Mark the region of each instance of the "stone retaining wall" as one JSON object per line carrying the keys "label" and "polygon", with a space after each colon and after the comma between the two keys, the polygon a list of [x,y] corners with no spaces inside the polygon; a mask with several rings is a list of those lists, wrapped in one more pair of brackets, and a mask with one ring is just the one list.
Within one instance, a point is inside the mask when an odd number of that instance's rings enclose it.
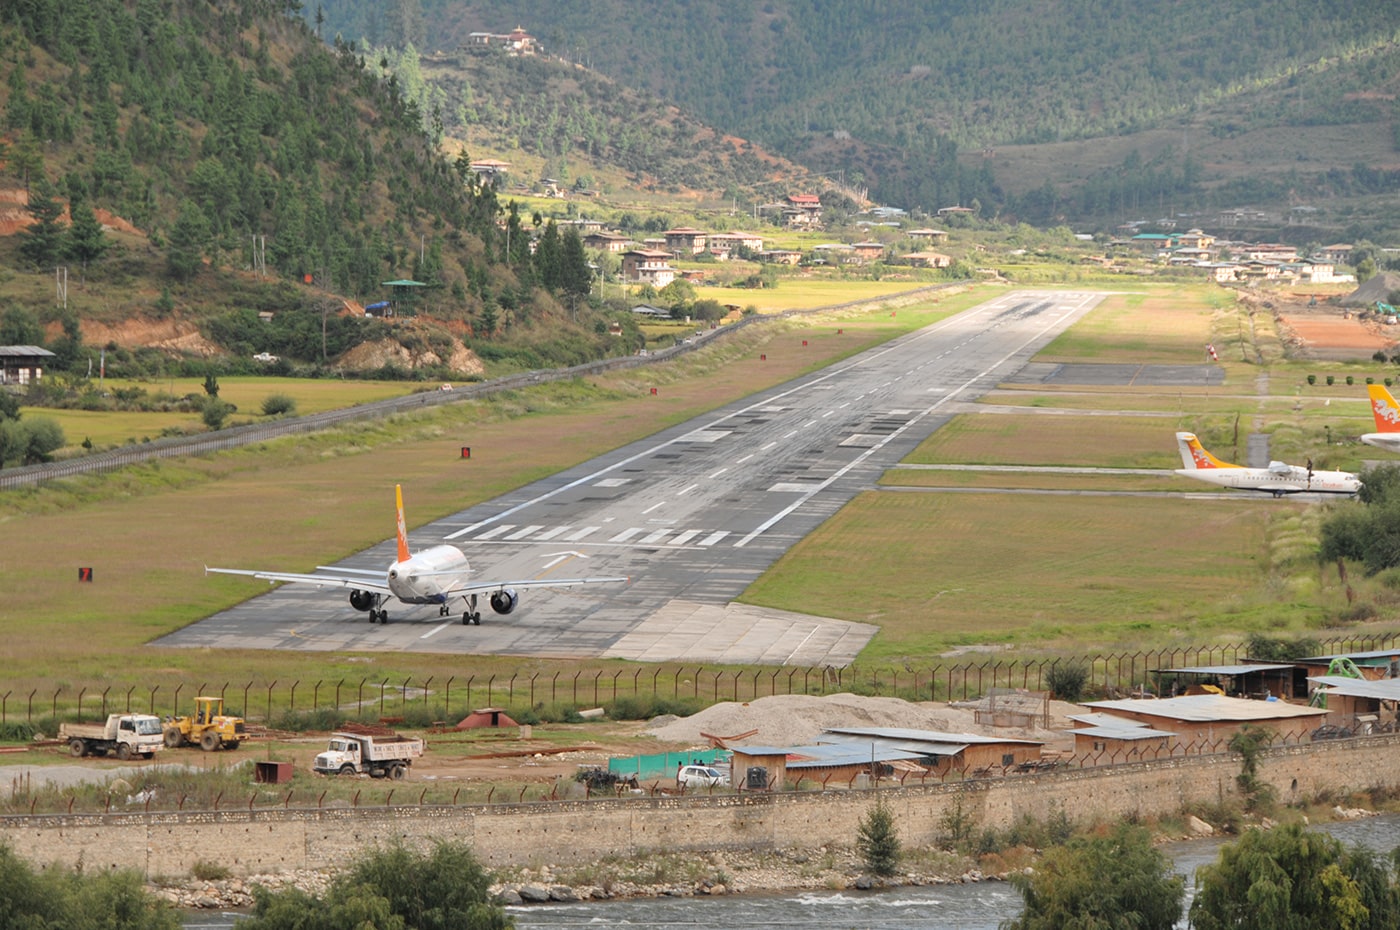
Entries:
{"label": "stone retaining wall", "polygon": [[[852,843],[858,824],[878,795],[893,807],[902,839],[917,846],[939,840],[947,813],[958,810],[977,828],[1005,828],[1025,814],[1040,819],[1059,809],[1074,820],[1172,814],[1185,807],[1213,805],[1234,796],[1242,762],[1236,753],[976,780],[936,786],[684,797],[635,798],[464,806],[0,816],[0,840],[34,864],[59,863],[70,867],[134,869],[148,877],[185,877],[197,862],[220,863],[237,875],[340,866],[371,845],[396,841],[419,846],[440,839],[468,843],[488,866],[559,864],[664,850],[803,848]],[[1400,788],[1400,734],[1268,750],[1260,761],[1260,774],[1284,803],[1375,788]]]}

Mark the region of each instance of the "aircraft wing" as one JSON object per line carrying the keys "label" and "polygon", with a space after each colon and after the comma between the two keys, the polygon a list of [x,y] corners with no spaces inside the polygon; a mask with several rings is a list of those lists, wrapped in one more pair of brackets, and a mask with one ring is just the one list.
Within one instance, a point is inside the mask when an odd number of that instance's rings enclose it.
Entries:
{"label": "aircraft wing", "polygon": [[598,577],[594,578],[550,579],[535,579],[508,581],[478,581],[455,586],[442,593],[450,595],[467,594],[478,592],[500,590],[505,588],[560,587],[593,584],[631,582],[629,577]]}
{"label": "aircraft wing", "polygon": [[330,586],[368,590],[388,595],[393,593],[384,582],[362,577],[342,577],[328,574],[275,572],[268,571],[216,568],[205,566],[206,573],[215,573],[237,575],[251,577],[272,582],[313,584],[319,586]]}

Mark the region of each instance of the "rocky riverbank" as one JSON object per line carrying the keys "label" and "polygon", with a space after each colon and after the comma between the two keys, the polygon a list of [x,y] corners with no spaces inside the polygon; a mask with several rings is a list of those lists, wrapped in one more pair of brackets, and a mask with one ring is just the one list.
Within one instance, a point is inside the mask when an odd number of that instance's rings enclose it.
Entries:
{"label": "rocky riverbank", "polygon": [[[1006,873],[987,875],[970,865],[970,861],[949,853],[919,854],[891,879],[877,879],[864,872],[854,850],[821,849],[812,851],[716,852],[696,858],[661,854],[624,862],[613,861],[566,868],[511,869],[498,873],[491,891],[503,905],[645,897],[718,896],[732,894],[951,884],[1005,879]],[[323,896],[336,874],[316,869],[234,878],[151,884],[150,890],[180,909],[237,910],[253,906],[253,886],[262,885],[274,891],[294,887],[310,895]]]}

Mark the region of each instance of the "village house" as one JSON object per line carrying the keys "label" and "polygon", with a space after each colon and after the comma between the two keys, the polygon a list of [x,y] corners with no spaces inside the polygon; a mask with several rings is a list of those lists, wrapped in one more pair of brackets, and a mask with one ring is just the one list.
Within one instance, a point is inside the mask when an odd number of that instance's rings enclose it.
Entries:
{"label": "village house", "polygon": [[801,263],[802,255],[800,251],[792,250],[775,249],[759,251],[757,258],[760,262],[774,264],[781,264],[795,266]]}
{"label": "village house", "polygon": [[936,268],[946,268],[951,266],[953,258],[942,253],[931,251],[920,251],[903,254],[900,260],[904,263],[917,267]]}
{"label": "village house", "polygon": [[632,240],[627,236],[607,231],[598,231],[590,233],[583,238],[583,243],[586,248],[611,253],[619,253],[624,252]]}
{"label": "village house", "polygon": [[876,241],[863,241],[851,245],[856,257],[862,261],[878,261],[884,256],[885,250],[884,244]]}
{"label": "village house", "polygon": [[555,221],[561,232],[566,228],[573,228],[582,236],[602,232],[602,222],[594,219],[575,218]]}
{"label": "village house", "polygon": [[762,252],[764,245],[763,236],[757,234],[738,231],[711,234],[708,238],[709,245],[712,249],[716,247],[725,248],[732,252],[742,249],[754,253]]}
{"label": "village house", "polygon": [[16,385],[25,386],[41,380],[46,359],[56,358],[54,353],[39,347],[30,345],[17,345],[15,346],[0,346],[0,385]]}
{"label": "village house", "polygon": [[937,209],[937,216],[969,216],[975,212],[972,208],[961,206],[948,206]]}
{"label": "village house", "polygon": [[1278,243],[1258,243],[1245,246],[1239,251],[1239,257],[1277,263],[1297,261],[1299,256],[1296,247]]}
{"label": "village house", "polygon": [[919,229],[909,230],[908,235],[913,239],[931,242],[941,242],[946,240],[948,236],[947,231],[931,228],[921,228]]}
{"label": "village house", "polygon": [[648,284],[662,289],[675,279],[675,270],[669,265],[670,253],[663,251],[640,249],[635,249],[622,253],[622,272],[624,280],[630,283]]}
{"label": "village house", "polygon": [[544,53],[539,41],[518,26],[508,34],[497,34],[486,32],[471,32],[465,47],[469,50],[482,50],[499,49],[512,56],[530,56]]}
{"label": "village house", "polygon": [[1326,246],[1318,249],[1313,257],[1318,260],[1330,262],[1335,265],[1342,264],[1350,264],[1351,254],[1354,247],[1350,244],[1339,243]]}
{"label": "village house", "polygon": [[1179,247],[1198,250],[1209,250],[1215,242],[1215,237],[1205,234],[1200,229],[1194,228],[1183,234],[1178,235],[1177,239]]}
{"label": "village house", "polygon": [[664,233],[665,248],[672,253],[683,253],[691,255],[701,254],[706,251],[708,232],[689,227],[681,227],[669,230]]}
{"label": "village house", "polygon": [[1368,735],[1377,731],[1392,732],[1400,725],[1400,680],[1391,678],[1376,680],[1352,678],[1338,675],[1324,675],[1309,678],[1310,682],[1319,688],[1321,704],[1328,713],[1328,722],[1337,729],[1333,736]]}
{"label": "village house", "polygon": [[788,194],[782,210],[783,224],[789,227],[808,228],[819,228],[821,224],[822,208],[819,196],[814,194]]}
{"label": "village house", "polygon": [[482,159],[469,163],[469,170],[481,177],[485,181],[494,181],[508,173],[512,163],[494,159]]}

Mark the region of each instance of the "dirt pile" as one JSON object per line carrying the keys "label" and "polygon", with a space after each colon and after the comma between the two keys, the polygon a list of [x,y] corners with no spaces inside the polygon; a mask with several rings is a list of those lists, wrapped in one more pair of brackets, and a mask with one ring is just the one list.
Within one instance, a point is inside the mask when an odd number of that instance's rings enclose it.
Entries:
{"label": "dirt pile", "polygon": [[[757,729],[757,733],[742,741],[753,744],[796,745],[813,742],[828,727],[891,727],[1045,740],[1063,737],[1063,732],[1034,728],[994,728],[978,725],[973,708],[932,702],[916,703],[895,698],[865,697],[847,693],[824,696],[780,695],[761,698],[752,702],[716,704],[689,717],[663,722],[647,731],[661,741],[698,744],[709,742],[701,733],[731,738]],[[1052,706],[1052,718],[1063,715],[1063,708]]]}
{"label": "dirt pile", "polygon": [[395,340],[386,338],[372,342],[362,343],[344,354],[337,364],[338,368],[349,370],[374,370],[390,364],[409,370],[425,367],[444,366],[462,375],[482,375],[485,371],[484,365],[475,354],[460,344],[455,344],[452,352],[445,358],[430,348],[419,351],[412,351]]}
{"label": "dirt pile", "polygon": [[1368,308],[1373,306],[1377,300],[1387,302],[1391,293],[1400,289],[1400,273],[1392,272],[1381,272],[1368,279],[1350,294],[1342,298],[1340,302],[1343,306]]}

